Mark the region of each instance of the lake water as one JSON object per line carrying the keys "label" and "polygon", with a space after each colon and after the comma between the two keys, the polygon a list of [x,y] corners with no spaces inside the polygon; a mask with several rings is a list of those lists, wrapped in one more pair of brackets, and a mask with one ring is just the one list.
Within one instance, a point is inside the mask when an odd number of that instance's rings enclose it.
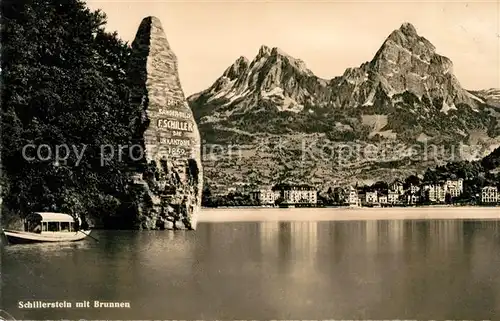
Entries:
{"label": "lake water", "polygon": [[[500,230],[498,221],[432,220],[401,220],[373,221],[237,222],[198,223],[197,232],[181,231],[96,231],[91,234],[100,242],[89,239],[75,243],[2,246],[1,276],[2,280],[2,308],[19,320],[68,319],[130,320],[247,319],[406,319],[495,319],[500,313]],[[54,300],[72,302],[73,308],[19,310],[17,301]],[[128,301],[132,308],[74,308],[77,300]]]}

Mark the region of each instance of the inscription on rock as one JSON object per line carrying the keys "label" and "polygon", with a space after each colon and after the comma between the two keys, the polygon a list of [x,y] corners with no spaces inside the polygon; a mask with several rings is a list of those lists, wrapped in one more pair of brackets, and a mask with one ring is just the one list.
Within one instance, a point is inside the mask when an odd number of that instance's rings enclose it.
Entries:
{"label": "inscription on rock", "polygon": [[156,124],[156,140],[150,144],[152,145],[156,144],[157,153],[160,158],[175,157],[194,157],[196,145],[194,134],[196,124],[191,113],[186,111],[186,106],[181,102],[177,102],[172,99],[167,99],[165,108],[160,108],[156,111],[152,110],[148,111],[152,122]]}

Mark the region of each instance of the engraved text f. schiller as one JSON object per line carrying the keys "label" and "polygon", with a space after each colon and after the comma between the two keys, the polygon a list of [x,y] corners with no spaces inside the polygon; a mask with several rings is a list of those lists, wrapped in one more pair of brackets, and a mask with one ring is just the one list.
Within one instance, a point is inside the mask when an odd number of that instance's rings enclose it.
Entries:
{"label": "engraved text f. schiller", "polygon": [[193,124],[189,122],[167,119],[158,119],[158,123],[157,124],[158,128],[173,130],[182,131],[193,132]]}

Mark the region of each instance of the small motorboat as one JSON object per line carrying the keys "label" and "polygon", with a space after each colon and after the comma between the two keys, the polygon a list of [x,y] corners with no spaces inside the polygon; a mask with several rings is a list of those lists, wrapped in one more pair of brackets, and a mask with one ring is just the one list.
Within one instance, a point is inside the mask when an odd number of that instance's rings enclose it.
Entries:
{"label": "small motorboat", "polygon": [[36,243],[41,242],[69,242],[82,240],[91,234],[91,230],[77,230],[74,217],[70,215],[61,213],[43,212],[36,212],[26,217],[24,221],[24,231],[4,229],[2,230],[10,244]]}

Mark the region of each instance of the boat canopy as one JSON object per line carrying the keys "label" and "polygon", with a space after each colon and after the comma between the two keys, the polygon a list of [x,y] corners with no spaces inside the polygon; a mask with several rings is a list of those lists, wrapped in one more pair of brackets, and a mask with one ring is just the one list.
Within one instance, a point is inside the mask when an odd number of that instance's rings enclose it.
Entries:
{"label": "boat canopy", "polygon": [[71,215],[62,213],[42,212],[35,212],[27,217],[26,219],[29,220],[35,220],[37,219],[42,221],[43,222],[74,222],[74,218]]}

